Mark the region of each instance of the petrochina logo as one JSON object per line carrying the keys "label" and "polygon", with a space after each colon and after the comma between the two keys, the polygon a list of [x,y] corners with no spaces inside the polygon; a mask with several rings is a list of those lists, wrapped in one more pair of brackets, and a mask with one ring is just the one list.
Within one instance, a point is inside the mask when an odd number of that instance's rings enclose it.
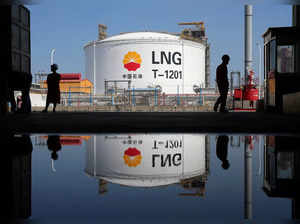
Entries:
{"label": "petrochina logo", "polygon": [[140,68],[141,63],[142,61],[140,55],[136,52],[133,51],[132,53],[131,51],[129,52],[125,55],[123,60],[124,68],[125,68],[129,71],[135,71],[139,68]]}
{"label": "petrochina logo", "polygon": [[128,148],[124,153],[124,154],[123,158],[126,165],[130,167],[134,167],[138,166],[141,162],[142,158],[141,153],[138,149],[134,148]]}

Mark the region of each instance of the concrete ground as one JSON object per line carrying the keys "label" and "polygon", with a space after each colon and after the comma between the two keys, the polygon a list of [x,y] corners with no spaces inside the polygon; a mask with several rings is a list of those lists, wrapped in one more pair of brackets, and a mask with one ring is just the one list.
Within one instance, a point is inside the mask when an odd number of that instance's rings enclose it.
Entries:
{"label": "concrete ground", "polygon": [[230,112],[225,114],[213,112],[60,112],[54,113],[50,112],[46,113],[34,112],[30,114],[10,114],[0,117],[1,131],[19,133],[87,133],[148,133],[152,132],[159,133],[240,133],[267,134],[275,134],[300,135],[300,115],[285,115],[257,112]]}

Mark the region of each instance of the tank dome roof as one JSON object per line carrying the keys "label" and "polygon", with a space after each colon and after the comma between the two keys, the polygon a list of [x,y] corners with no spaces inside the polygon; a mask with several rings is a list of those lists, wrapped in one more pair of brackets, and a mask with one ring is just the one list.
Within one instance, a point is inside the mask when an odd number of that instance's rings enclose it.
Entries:
{"label": "tank dome roof", "polygon": [[109,37],[105,39],[92,41],[84,45],[83,49],[84,48],[94,45],[103,44],[112,42],[153,42],[174,42],[178,43],[183,42],[187,44],[191,44],[195,46],[203,48],[205,46],[201,43],[183,39],[179,36],[171,34],[159,32],[150,32],[146,31],[144,32],[135,32],[123,33]]}
{"label": "tank dome roof", "polygon": [[177,36],[171,34],[155,32],[134,32],[130,33],[125,33],[113,36],[112,36],[101,41],[101,42],[112,41],[119,41],[128,40],[145,39],[153,39],[158,40],[156,39],[171,40],[179,40],[180,38],[181,37]]}

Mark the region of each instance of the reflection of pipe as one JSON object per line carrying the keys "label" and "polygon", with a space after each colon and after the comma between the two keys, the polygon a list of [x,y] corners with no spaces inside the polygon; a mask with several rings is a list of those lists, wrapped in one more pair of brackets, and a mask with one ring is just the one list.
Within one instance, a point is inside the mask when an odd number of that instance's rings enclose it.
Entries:
{"label": "reflection of pipe", "polygon": [[244,183],[245,187],[244,198],[245,207],[244,208],[244,218],[247,219],[252,219],[252,152],[247,141],[246,140],[246,135],[245,138],[245,143],[244,162]]}
{"label": "reflection of pipe", "polygon": [[[91,138],[93,138],[93,146],[94,160],[94,166],[95,168],[97,164],[96,161],[96,155],[97,157],[96,152],[96,135],[95,135]],[[97,174],[96,173],[96,169],[94,169],[94,173],[95,177]]]}
{"label": "reflection of pipe", "polygon": [[256,175],[260,176],[261,175],[262,163],[262,157],[261,153],[262,149],[262,143],[261,145],[262,140],[262,136],[258,136],[259,141],[258,144],[259,144],[258,148],[259,152],[258,151],[259,159],[259,165],[258,174]]}
{"label": "reflection of pipe", "polygon": [[51,168],[53,172],[56,172],[56,170],[54,166],[54,161],[55,160],[51,159]]}

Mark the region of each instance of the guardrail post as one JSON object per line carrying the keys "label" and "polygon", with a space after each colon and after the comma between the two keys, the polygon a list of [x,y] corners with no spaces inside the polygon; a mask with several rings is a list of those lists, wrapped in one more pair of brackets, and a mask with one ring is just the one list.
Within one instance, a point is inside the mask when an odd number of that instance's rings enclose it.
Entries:
{"label": "guardrail post", "polygon": [[90,89],[90,105],[92,105],[92,91],[91,87],[89,87]]}
{"label": "guardrail post", "polygon": [[135,107],[135,100],[134,87],[132,89],[132,103]]}
{"label": "guardrail post", "polygon": [[157,106],[157,88],[155,88],[155,106]]}
{"label": "guardrail post", "polygon": [[69,91],[68,102],[70,103],[68,103],[70,107],[71,105],[71,87],[69,87]]}
{"label": "guardrail post", "polygon": [[179,92],[179,85],[177,85],[177,105],[180,105],[180,101]]}
{"label": "guardrail post", "polygon": [[203,105],[202,91],[202,88],[200,88],[199,93],[199,104],[200,106]]}

